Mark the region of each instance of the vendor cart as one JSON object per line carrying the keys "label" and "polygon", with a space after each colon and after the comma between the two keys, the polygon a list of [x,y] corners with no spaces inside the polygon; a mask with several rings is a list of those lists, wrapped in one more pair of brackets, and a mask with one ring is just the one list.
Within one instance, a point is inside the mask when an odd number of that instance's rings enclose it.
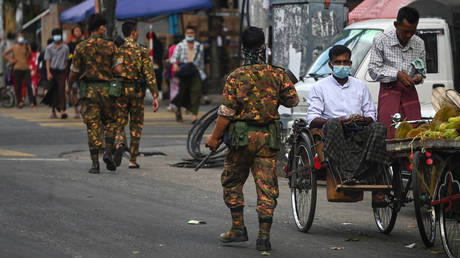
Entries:
{"label": "vendor cart", "polygon": [[[387,149],[392,158],[393,186],[395,193],[396,205],[393,211],[393,216],[396,217],[397,211],[406,203],[412,200],[408,197],[409,190],[412,186],[414,204],[417,222],[420,234],[425,245],[429,247],[434,245],[436,233],[436,221],[438,217],[443,247],[449,257],[460,257],[460,151],[460,141],[443,139],[431,140],[416,139],[387,140]],[[404,178],[404,160],[409,160],[410,177]]]}

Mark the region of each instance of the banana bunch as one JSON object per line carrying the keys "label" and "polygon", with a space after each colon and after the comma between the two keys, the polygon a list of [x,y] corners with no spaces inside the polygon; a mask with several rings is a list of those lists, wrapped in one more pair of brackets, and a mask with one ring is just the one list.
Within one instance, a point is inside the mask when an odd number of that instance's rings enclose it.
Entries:
{"label": "banana bunch", "polygon": [[422,125],[417,128],[413,128],[410,124],[406,122],[402,122],[397,129],[396,132],[395,138],[399,139],[419,137],[423,139],[449,139],[460,140],[460,118],[455,107],[451,105],[446,105],[437,112],[431,124],[429,126],[428,124]]}

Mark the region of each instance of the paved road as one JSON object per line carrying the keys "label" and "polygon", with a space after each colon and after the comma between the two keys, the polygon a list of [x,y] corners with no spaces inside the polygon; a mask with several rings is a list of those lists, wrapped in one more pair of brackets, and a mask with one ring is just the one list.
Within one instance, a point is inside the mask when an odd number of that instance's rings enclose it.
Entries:
{"label": "paved road", "polygon": [[[64,120],[49,120],[47,108],[41,107],[35,110],[0,109],[0,257],[252,257],[261,255],[255,248],[257,224],[255,189],[250,178],[245,188],[247,205],[245,211],[250,241],[242,244],[223,245],[218,242],[217,235],[230,227],[230,215],[222,200],[221,186],[219,182],[221,169],[204,169],[196,173],[189,169],[175,168],[168,165],[188,157],[185,148],[186,134],[191,125],[175,123],[173,114],[162,109],[158,114],[148,113],[140,151],[162,151],[169,155],[145,157],[140,158],[141,170],[128,170],[126,160],[115,173],[102,169],[101,175],[91,175],[86,172],[89,166],[85,130],[81,121],[74,119]],[[412,204],[402,211],[392,234],[388,236],[378,233],[373,218],[368,194],[363,202],[351,204],[327,203],[323,187],[319,191],[316,218],[309,234],[297,232],[291,215],[287,180],[280,178],[280,197],[272,232],[272,257],[442,257],[439,241],[433,249],[425,249],[417,231]],[[207,224],[201,225],[187,225],[189,219],[204,220]],[[415,248],[409,249],[404,246],[416,242]],[[353,238],[360,241],[345,241]],[[338,246],[342,250],[331,250]]]}

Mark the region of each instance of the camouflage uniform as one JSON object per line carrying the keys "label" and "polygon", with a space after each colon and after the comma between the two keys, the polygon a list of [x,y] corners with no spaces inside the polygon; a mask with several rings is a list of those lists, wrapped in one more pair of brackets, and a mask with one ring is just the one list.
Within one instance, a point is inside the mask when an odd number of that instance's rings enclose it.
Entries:
{"label": "camouflage uniform", "polygon": [[93,159],[96,158],[98,150],[102,147],[103,142],[102,137],[105,136],[106,146],[106,151],[112,151],[115,132],[117,126],[114,111],[114,104],[113,99],[108,95],[109,83],[113,79],[112,68],[118,64],[116,46],[110,41],[106,40],[100,35],[93,35],[86,40],[81,42],[76,48],[72,60],[71,71],[79,74],[79,80],[87,84],[86,90],[80,87],[81,108],[81,112],[83,119],[87,126],[89,148]]}
{"label": "camouflage uniform", "polygon": [[158,95],[157,85],[152,61],[149,57],[147,50],[143,47],[136,43],[131,39],[126,39],[125,43],[119,48],[119,55],[122,66],[122,73],[119,75],[124,87],[121,96],[116,101],[119,127],[117,131],[116,142],[122,143],[126,143],[125,127],[128,121],[129,114],[130,135],[130,152],[131,154],[130,161],[135,162],[139,152],[139,148],[141,133],[143,128],[144,114],[144,93],[143,89],[136,89],[135,83],[138,79],[143,78],[148,88],[156,99]]}
{"label": "camouflage uniform", "polygon": [[279,118],[278,108],[280,104],[290,108],[298,103],[297,93],[287,74],[281,69],[265,64],[255,64],[238,68],[227,77],[223,92],[223,103],[219,109],[218,114],[229,118],[233,121],[245,121],[249,124],[248,139],[248,145],[244,147],[230,148],[225,158],[225,169],[221,178],[225,204],[232,210],[233,225],[238,226],[239,222],[235,221],[236,213],[242,212],[244,206],[243,187],[251,169],[256,184],[257,194],[257,211],[261,222],[271,222],[279,191],[277,179],[275,172],[277,151],[270,148],[268,144],[269,133],[266,126]]}

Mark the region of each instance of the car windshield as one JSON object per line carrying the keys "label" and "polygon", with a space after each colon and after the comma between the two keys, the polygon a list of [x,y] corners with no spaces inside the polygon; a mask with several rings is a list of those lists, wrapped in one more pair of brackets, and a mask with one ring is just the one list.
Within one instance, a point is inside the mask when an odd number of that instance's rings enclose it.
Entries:
{"label": "car windshield", "polygon": [[317,78],[319,78],[327,76],[332,72],[328,64],[329,58],[328,54],[330,49],[335,45],[345,45],[352,51],[351,62],[352,60],[351,75],[353,76],[361,63],[368,52],[373,42],[374,37],[383,30],[371,29],[346,29],[333,40],[334,43],[323,52],[316,60],[310,68],[306,76]]}

